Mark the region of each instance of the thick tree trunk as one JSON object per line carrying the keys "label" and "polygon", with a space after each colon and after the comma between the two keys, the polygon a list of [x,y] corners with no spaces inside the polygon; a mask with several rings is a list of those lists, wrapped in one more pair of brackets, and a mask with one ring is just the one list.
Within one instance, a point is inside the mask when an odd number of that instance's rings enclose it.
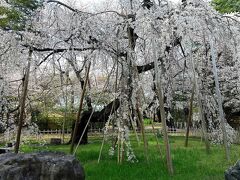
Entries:
{"label": "thick tree trunk", "polygon": [[[74,144],[77,144],[79,141],[81,136],[83,135],[82,140],[81,140],[80,144],[87,144],[88,142],[88,128],[83,134],[84,128],[85,128],[90,117],[91,116],[90,122],[106,122],[111,114],[112,114],[118,109],[120,104],[119,99],[116,99],[110,103],[106,106],[100,111],[93,112],[93,115],[92,112],[93,111],[85,111],[83,112],[81,117],[80,122],[78,125],[76,136],[74,140]],[[69,144],[72,140],[72,135],[69,142]],[[90,115],[92,114],[92,116]]]}

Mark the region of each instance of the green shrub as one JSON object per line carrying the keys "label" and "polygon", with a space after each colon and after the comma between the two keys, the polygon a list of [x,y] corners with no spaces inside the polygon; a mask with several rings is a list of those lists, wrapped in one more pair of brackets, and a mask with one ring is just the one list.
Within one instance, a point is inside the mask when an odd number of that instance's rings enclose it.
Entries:
{"label": "green shrub", "polygon": [[[63,124],[64,120],[64,115],[56,113],[45,114],[43,113],[39,113],[34,119],[33,117],[33,122],[35,122],[38,126],[40,130],[51,130],[62,129]],[[75,115],[67,115],[65,123],[65,129],[70,129],[72,128],[72,124],[75,119]]]}

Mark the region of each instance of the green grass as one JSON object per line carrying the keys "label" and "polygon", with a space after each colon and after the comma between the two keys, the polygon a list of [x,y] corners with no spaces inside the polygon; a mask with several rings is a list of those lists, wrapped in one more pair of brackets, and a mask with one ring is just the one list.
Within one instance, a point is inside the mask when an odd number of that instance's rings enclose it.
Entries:
{"label": "green grass", "polygon": [[152,119],[145,118],[144,121],[144,125],[151,125],[152,123]]}
{"label": "green grass", "polygon": [[[204,143],[197,138],[190,138],[188,148],[183,147],[184,143],[184,137],[170,137],[171,149],[173,159],[174,171],[174,175],[172,176],[168,175],[165,163],[165,158],[161,161],[154,137],[150,135],[148,136],[149,148],[149,163],[146,162],[142,142],[139,148],[133,136],[132,144],[139,163],[130,163],[125,161],[120,165],[117,164],[117,158],[108,156],[108,152],[110,145],[110,141],[104,146],[101,160],[99,164],[97,163],[101,142],[101,138],[90,138],[90,143],[87,145],[80,146],[77,153],[77,157],[81,162],[84,167],[86,174],[86,180],[119,180],[123,179],[132,180],[158,180],[170,179],[177,180],[213,180],[224,179],[224,172],[227,168],[235,163],[239,159],[240,149],[240,145],[231,145],[231,162],[227,162],[224,157],[224,152],[222,146],[218,145],[211,145],[211,153],[207,155],[205,151]],[[69,152],[69,145],[49,146],[40,147],[36,146],[25,145],[21,147],[21,151],[26,152],[40,151],[44,150]],[[162,140],[160,141],[162,152],[164,152]]]}

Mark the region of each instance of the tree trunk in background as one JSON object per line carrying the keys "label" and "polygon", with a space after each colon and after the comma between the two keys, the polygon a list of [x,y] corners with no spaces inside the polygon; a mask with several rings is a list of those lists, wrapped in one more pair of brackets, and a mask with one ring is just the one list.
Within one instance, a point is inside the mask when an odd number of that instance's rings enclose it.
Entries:
{"label": "tree trunk in background", "polygon": [[[119,99],[116,99],[110,103],[106,106],[100,111],[93,112],[92,116],[90,120],[90,122],[103,122],[103,123],[107,121],[110,115],[114,113],[119,107],[120,106],[120,102]],[[88,119],[89,119],[92,112],[93,111],[84,111],[82,114],[80,121],[80,122],[78,125],[78,127],[76,135],[74,142],[74,144],[77,144],[79,140],[82,135],[84,129],[87,124]],[[87,144],[88,142],[88,136],[87,134],[88,132],[87,129],[83,135],[82,142],[81,140],[80,144]],[[71,138],[69,142],[69,143],[72,142],[72,138],[73,136],[71,134]]]}

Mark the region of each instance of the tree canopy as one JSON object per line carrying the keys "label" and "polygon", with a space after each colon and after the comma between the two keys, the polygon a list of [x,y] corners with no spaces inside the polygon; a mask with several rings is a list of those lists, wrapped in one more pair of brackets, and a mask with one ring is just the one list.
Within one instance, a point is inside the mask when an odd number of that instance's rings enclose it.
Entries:
{"label": "tree canopy", "polygon": [[[34,1],[27,2],[23,1],[13,1],[2,6],[2,20],[4,29],[13,29],[17,31],[6,31],[0,30],[0,59],[1,101],[0,118],[7,117],[8,113],[17,108],[25,96],[26,104],[22,103],[21,114],[22,118],[35,108],[46,113],[57,107],[64,107],[65,111],[70,110],[76,114],[78,104],[79,106],[77,123],[81,118],[81,133],[86,130],[90,121],[105,123],[105,129],[107,135],[111,123],[114,132],[110,132],[127,151],[129,161],[135,161],[136,157],[131,146],[129,135],[129,129],[139,126],[143,129],[142,125],[144,110],[148,115],[157,113],[158,119],[162,121],[169,171],[173,170],[171,163],[170,150],[167,132],[166,122],[174,121],[171,115],[177,108],[183,112],[188,106],[188,102],[192,96],[192,107],[196,108],[195,121],[201,124],[207,148],[209,140],[218,143],[224,142],[226,148],[232,140],[235,132],[224,117],[224,112],[230,116],[240,112],[240,87],[239,78],[240,56],[240,29],[238,16],[223,15],[217,12],[206,1],[193,0],[183,1],[178,6],[166,0],[156,2],[147,0],[141,3],[136,0],[119,0],[111,6],[104,4],[102,8],[97,9],[93,12],[72,6],[59,1],[52,0],[47,2],[43,7],[36,11],[39,4]],[[28,21],[33,31],[23,31]],[[25,89],[24,97],[19,95],[20,89]],[[81,142],[82,133],[78,137],[75,142]],[[143,138],[146,151],[147,147],[146,139]],[[27,82],[26,73],[29,77],[29,88]],[[10,96],[15,96],[15,101],[11,101]],[[196,92],[196,98],[193,97],[192,92]],[[84,97],[79,95],[86,91]],[[21,33],[21,39],[16,38]]]}
{"label": "tree canopy", "polygon": [[6,30],[22,30],[25,28],[27,20],[33,15],[34,11],[42,5],[42,0],[10,0],[2,3],[0,7],[0,27]]}
{"label": "tree canopy", "polygon": [[240,1],[238,0],[213,0],[212,3],[215,9],[220,12],[223,13],[227,13],[240,12]]}

